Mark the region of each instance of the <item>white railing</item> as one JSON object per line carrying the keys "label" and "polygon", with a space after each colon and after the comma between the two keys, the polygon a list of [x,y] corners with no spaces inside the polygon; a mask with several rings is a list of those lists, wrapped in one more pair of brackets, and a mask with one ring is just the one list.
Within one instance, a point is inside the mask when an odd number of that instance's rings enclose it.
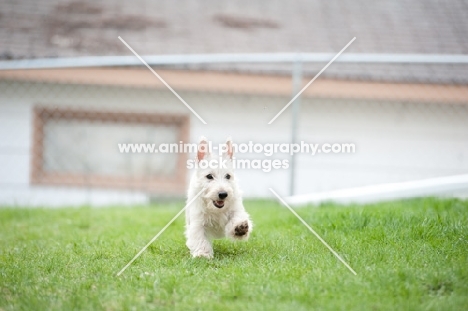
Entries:
{"label": "white railing", "polygon": [[468,189],[468,175],[457,175],[451,176],[404,182],[373,185],[325,192],[293,196],[285,198],[286,202],[293,205],[317,204],[329,201],[340,203],[367,203],[409,198],[428,196],[437,196],[447,194],[452,194],[454,192]]}

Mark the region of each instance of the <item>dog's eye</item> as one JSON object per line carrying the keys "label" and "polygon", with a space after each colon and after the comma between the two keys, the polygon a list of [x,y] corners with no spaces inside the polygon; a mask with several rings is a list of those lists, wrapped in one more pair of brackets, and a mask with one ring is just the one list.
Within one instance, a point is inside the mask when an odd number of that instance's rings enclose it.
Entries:
{"label": "dog's eye", "polygon": [[208,179],[212,180],[213,179],[213,175],[211,174],[209,174],[205,177]]}
{"label": "dog's eye", "polygon": [[230,179],[232,177],[228,174],[226,174],[225,178],[228,179]]}

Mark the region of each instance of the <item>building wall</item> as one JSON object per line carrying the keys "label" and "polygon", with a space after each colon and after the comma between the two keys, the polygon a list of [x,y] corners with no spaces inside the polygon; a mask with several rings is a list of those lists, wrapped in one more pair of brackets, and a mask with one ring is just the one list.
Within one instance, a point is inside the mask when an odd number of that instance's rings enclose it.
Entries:
{"label": "building wall", "polygon": [[[119,111],[134,111],[190,114],[191,120],[190,138],[194,143],[202,134],[218,143],[230,136],[238,143],[247,141],[278,143],[289,142],[291,135],[291,106],[272,125],[266,124],[289,101],[289,97],[233,94],[228,92],[210,93],[178,90],[180,94],[209,125],[203,125],[170,91],[145,88],[128,88],[122,87],[15,82],[2,80],[0,86],[0,205],[43,205],[50,206],[92,204],[134,204],[147,202],[147,195],[137,190],[120,191],[105,189],[60,187],[54,186],[30,186],[30,169],[31,129],[32,108],[36,105]],[[397,102],[388,101],[304,98],[301,104],[297,139],[312,143],[355,143],[356,154],[297,155],[295,193],[299,194],[381,183],[402,181],[468,173],[468,108],[464,104]],[[241,187],[246,196],[270,197],[269,186],[284,196],[289,194],[289,170],[280,170],[267,173],[257,170],[239,170],[238,175]],[[241,155],[248,158],[254,155]]]}
{"label": "building wall", "polygon": [[[297,193],[309,193],[358,186],[423,179],[433,177],[448,176],[468,173],[468,106],[458,104],[447,104],[380,101],[332,100],[307,100],[302,107],[300,136],[304,139],[319,141],[355,142],[357,152],[353,155],[320,155],[315,157],[299,156]],[[311,176],[318,181],[311,184],[300,184]]]}

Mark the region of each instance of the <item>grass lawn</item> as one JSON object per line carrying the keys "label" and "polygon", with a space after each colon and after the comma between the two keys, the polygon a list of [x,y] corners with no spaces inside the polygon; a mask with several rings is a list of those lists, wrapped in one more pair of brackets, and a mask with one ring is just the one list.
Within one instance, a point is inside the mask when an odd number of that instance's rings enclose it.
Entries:
{"label": "grass lawn", "polygon": [[456,200],[420,199],[363,206],[339,206],[331,204],[297,209],[298,213],[359,273],[355,277],[284,207],[273,201],[245,201],[255,223],[254,232],[249,242],[238,243],[222,240],[215,242],[215,256],[213,260],[191,259],[183,237],[184,217],[180,217],[157,241],[118,278],[116,274],[183,206],[183,202],[152,206],[99,208],[29,209],[0,208],[0,310],[281,310],[468,310],[468,202]]}

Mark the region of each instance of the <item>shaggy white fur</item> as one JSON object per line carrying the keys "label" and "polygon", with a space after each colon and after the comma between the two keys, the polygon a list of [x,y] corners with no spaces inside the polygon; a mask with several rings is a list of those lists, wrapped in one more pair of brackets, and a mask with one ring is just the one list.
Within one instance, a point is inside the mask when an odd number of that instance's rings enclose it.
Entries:
{"label": "shaggy white fur", "polygon": [[[226,142],[225,153],[218,159],[210,154],[208,150],[208,142],[203,136],[200,141],[196,159],[198,166],[192,177],[188,191],[188,197],[187,202],[192,200],[203,189],[205,189],[202,193],[186,210],[186,229],[185,233],[187,240],[186,244],[190,251],[192,257],[200,257],[213,258],[213,253],[212,240],[226,237],[236,240],[247,240],[252,230],[253,225],[248,214],[245,210],[242,200],[241,192],[238,186],[233,169],[232,160],[233,152],[232,143],[230,139]],[[220,160],[224,160],[226,167],[208,168],[200,168],[201,161],[208,163],[212,160]]]}

